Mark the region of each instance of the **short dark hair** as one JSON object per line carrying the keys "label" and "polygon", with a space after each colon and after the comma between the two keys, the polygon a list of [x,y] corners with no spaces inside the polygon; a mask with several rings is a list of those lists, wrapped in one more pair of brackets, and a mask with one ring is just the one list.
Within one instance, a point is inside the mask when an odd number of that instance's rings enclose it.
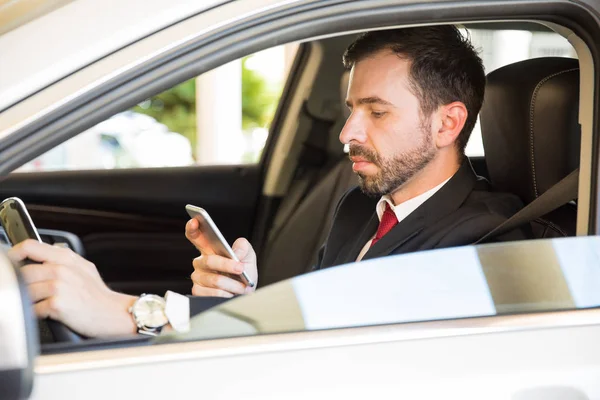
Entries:
{"label": "short dark hair", "polygon": [[482,61],[468,37],[463,36],[455,26],[447,25],[439,26],[416,27],[374,31],[362,34],[348,47],[343,56],[344,67],[350,69],[358,62],[382,50],[389,49],[399,56],[411,62],[409,79],[412,91],[419,100],[423,115],[429,115],[440,106],[456,101],[464,103],[469,114],[464,126],[458,137],[456,142],[460,155],[464,155],[464,150],[474,127],[483,102],[486,78]]}

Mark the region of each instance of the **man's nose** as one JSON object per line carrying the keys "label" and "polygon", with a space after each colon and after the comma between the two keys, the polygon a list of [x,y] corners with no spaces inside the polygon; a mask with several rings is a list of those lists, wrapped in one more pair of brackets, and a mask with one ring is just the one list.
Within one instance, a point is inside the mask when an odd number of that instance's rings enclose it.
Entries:
{"label": "man's nose", "polygon": [[366,134],[364,124],[361,123],[359,116],[352,113],[348,118],[339,136],[339,139],[342,144],[349,144],[352,140],[363,144],[366,140]]}

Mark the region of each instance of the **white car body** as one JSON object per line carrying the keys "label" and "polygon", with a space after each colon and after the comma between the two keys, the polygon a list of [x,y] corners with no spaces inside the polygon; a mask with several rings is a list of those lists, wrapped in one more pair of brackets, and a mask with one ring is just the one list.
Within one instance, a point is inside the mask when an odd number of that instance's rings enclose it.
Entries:
{"label": "white car body", "polygon": [[[97,398],[134,395],[183,398],[187,396],[266,398],[377,398],[392,395],[413,398],[508,399],[593,399],[600,398],[600,345],[596,344],[600,329],[600,310],[596,308],[600,303],[600,267],[597,261],[600,238],[589,237],[484,245],[479,250],[473,246],[389,257],[334,268],[275,284],[247,297],[233,300],[193,318],[190,333],[161,336],[153,346],[43,356],[38,359],[33,398]],[[554,298],[554,303],[504,304],[498,298],[519,298],[525,286],[537,292],[538,299]],[[511,309],[526,312],[554,309],[563,311],[536,314],[502,315]],[[556,274],[544,268],[553,257],[561,264]],[[495,275],[495,268],[504,265],[520,273]],[[512,289],[512,279],[525,279],[531,284]],[[514,265],[511,256],[515,251],[524,257]],[[564,285],[569,289],[561,295],[555,289]],[[486,250],[494,262],[480,256]],[[533,283],[540,279],[546,280],[539,288]],[[187,342],[159,344],[175,340]],[[133,384],[151,380],[152,384]]]}
{"label": "white car body", "polygon": [[[346,297],[363,289],[362,277],[369,264],[334,269],[307,276],[308,287],[302,287],[303,276],[230,303],[263,299],[266,310],[281,290],[293,284],[296,294],[305,289],[301,307],[304,324],[310,319],[313,324],[295,332],[277,333],[277,326],[261,336],[254,327],[231,326],[217,314],[208,312],[194,321],[213,321],[217,338],[139,347],[127,347],[39,356],[36,360],[32,399],[181,398],[242,398],[247,399],[362,398],[559,399],[600,399],[600,308],[600,301],[592,290],[600,280],[596,259],[590,255],[587,287],[569,285],[572,297],[585,292],[586,300],[569,307],[530,309],[518,315],[499,315],[473,255],[475,246],[442,253],[416,254],[415,265],[423,266],[420,260],[430,260],[433,270],[397,268],[398,276],[354,299]],[[292,0],[196,1],[110,1],[76,0],[0,36],[0,139],[6,138],[77,99],[162,54],[215,31],[297,3],[318,6],[317,2]],[[459,262],[451,272],[464,268],[459,280],[437,275],[448,253]],[[575,238],[568,246],[598,247],[597,239]],[[385,261],[376,260],[369,265],[387,277]],[[449,301],[467,287],[473,297],[463,297],[455,304]],[[438,284],[422,292],[413,280]],[[429,303],[432,293],[440,294],[439,309]],[[586,213],[582,211],[579,231],[585,231]],[[279,317],[285,317],[288,310],[282,300]],[[217,65],[235,56],[227,55],[216,58]],[[589,205],[581,195],[581,210],[587,210]],[[405,291],[385,292],[403,284]],[[346,280],[353,272],[361,271],[352,282]],[[388,259],[388,264],[412,257]],[[268,289],[273,296],[270,303],[265,300]],[[346,6],[362,10],[355,1]],[[584,126],[586,132],[590,141],[592,128]],[[357,30],[350,24],[345,27],[346,32]],[[403,314],[393,314],[394,309],[408,311]],[[380,2],[400,5],[411,2]],[[276,34],[286,26],[273,28]],[[240,337],[226,338],[228,332]],[[582,168],[582,176],[592,179]],[[346,314],[337,313],[345,307]]]}
{"label": "white car body", "polygon": [[[0,64],[0,110],[82,68],[132,43],[193,15],[222,2],[222,0],[182,1],[104,1],[84,0],[70,2],[30,23],[21,26],[0,36],[0,46],[4,58],[11,61]],[[46,68],[40,69],[41,64]]]}

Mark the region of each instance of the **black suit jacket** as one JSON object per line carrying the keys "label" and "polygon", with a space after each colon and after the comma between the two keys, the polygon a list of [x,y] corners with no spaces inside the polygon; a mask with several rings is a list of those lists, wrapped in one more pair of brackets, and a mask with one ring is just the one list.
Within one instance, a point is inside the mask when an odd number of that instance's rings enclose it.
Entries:
{"label": "black suit jacket", "polygon": [[[476,176],[469,161],[465,160],[457,172],[443,187],[372,246],[364,256],[363,260],[394,254],[472,244],[521,209],[523,205],[518,197],[510,194],[492,192],[489,183],[484,179]],[[355,261],[364,246],[376,232],[379,222],[375,209],[378,199],[366,197],[357,187],[348,191],[338,203],[331,230],[324,246],[321,250],[315,270]],[[532,236],[529,226],[494,238],[489,241],[522,240]]]}
{"label": "black suit jacket", "polygon": [[[472,244],[520,210],[523,206],[519,198],[511,194],[491,192],[490,184],[484,179],[476,176],[469,161],[465,160],[457,172],[443,187],[372,246],[364,256],[363,260],[394,254]],[[347,192],[338,203],[331,229],[325,244],[321,249],[318,262],[314,269],[320,269],[355,261],[365,244],[376,232],[379,222],[375,210],[378,200],[366,196],[356,187]],[[191,297],[191,316],[228,300],[223,298]],[[525,227],[488,240],[491,241],[520,240],[532,237],[530,227]]]}

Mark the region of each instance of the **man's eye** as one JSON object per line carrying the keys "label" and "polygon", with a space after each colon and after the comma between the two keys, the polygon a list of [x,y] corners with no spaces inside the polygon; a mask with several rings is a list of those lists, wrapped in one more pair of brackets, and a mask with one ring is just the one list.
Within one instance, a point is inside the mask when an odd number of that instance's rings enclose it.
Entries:
{"label": "man's eye", "polygon": [[383,116],[387,113],[385,112],[380,112],[372,111],[371,113],[373,117],[378,118],[384,117]]}

